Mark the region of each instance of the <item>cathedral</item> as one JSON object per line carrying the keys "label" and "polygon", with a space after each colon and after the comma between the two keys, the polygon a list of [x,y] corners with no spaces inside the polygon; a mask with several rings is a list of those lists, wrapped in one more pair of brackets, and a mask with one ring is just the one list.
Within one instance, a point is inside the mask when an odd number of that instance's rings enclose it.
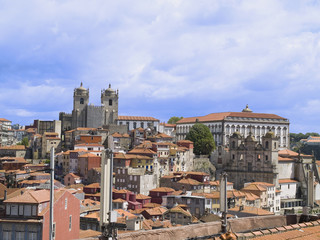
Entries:
{"label": "cathedral", "polygon": [[89,104],[89,89],[84,88],[82,82],[80,87],[74,89],[73,102],[73,109],[71,114],[69,113],[60,112],[59,116],[62,126],[61,125],[62,131],[66,131],[80,127],[91,128],[96,128],[101,127],[105,125],[116,124],[116,120],[118,117],[118,104],[119,90],[116,91],[111,88],[111,84],[109,84],[109,88],[101,90],[101,106],[94,106],[93,104]]}

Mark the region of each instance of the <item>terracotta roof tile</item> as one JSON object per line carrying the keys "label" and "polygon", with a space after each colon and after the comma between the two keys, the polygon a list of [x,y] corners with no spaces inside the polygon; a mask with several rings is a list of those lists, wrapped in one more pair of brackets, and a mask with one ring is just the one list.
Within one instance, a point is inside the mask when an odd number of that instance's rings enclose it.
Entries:
{"label": "terracotta roof tile", "polygon": [[258,113],[238,112],[223,112],[221,113],[212,113],[205,116],[194,117],[184,118],[178,121],[177,124],[188,123],[194,123],[198,120],[199,122],[203,122],[220,121],[225,119],[228,117],[247,118],[254,118],[273,119],[280,119],[287,120],[284,118],[274,114]]}
{"label": "terracotta roof tile", "polygon": [[297,183],[299,182],[293,179],[279,179],[279,184],[290,183]]}

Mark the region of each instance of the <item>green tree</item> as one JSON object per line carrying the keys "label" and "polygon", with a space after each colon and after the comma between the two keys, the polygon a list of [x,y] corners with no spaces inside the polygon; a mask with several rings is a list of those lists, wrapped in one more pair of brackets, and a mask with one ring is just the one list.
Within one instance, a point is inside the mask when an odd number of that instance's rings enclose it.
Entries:
{"label": "green tree", "polygon": [[177,124],[175,123],[182,119],[184,118],[182,117],[178,117],[174,116],[172,117],[168,120],[168,124]]}
{"label": "green tree", "polygon": [[186,140],[191,140],[194,144],[194,153],[197,155],[205,154],[203,155],[211,154],[211,152],[216,148],[215,143],[212,135],[208,127],[203,124],[199,123],[197,123],[193,125],[186,137]]}
{"label": "green tree", "polygon": [[24,145],[26,147],[30,146],[29,145],[29,141],[27,137],[24,137],[21,142],[20,142],[16,145]]}

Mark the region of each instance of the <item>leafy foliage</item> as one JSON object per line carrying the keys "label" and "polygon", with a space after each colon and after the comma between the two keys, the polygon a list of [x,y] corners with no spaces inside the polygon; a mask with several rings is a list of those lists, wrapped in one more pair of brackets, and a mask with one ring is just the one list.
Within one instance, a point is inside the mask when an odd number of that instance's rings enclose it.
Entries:
{"label": "leafy foliage", "polygon": [[29,141],[27,137],[24,137],[21,142],[20,142],[16,145],[24,145],[26,147],[30,146],[29,145]]}
{"label": "leafy foliage", "polygon": [[211,152],[216,148],[215,143],[212,135],[208,127],[203,124],[199,123],[197,123],[193,125],[186,137],[186,140],[190,140],[190,141],[194,142],[194,153],[197,155],[206,155],[211,154]]}
{"label": "leafy foliage", "polygon": [[184,118],[182,117],[178,117],[174,116],[172,117],[168,120],[168,124],[177,124],[175,123],[182,119]]}
{"label": "leafy foliage", "polygon": [[319,133],[311,132],[309,133],[304,134],[302,133],[290,133],[290,140],[292,144],[296,144],[298,142],[302,139],[305,139],[309,137],[310,136],[320,136]]}

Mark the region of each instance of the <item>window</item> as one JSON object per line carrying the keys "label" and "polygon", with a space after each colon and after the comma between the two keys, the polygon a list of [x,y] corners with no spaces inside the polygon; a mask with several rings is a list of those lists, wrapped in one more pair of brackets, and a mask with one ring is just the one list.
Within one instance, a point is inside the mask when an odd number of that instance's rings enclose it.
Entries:
{"label": "window", "polygon": [[36,216],[37,214],[37,206],[35,205],[33,206],[32,207],[32,216]]}
{"label": "window", "polygon": [[12,224],[3,223],[2,227],[3,231],[3,239],[6,240],[10,240],[12,239],[11,235],[12,237]]}
{"label": "window", "polygon": [[24,240],[25,238],[24,239],[25,234],[24,229],[25,231],[25,227],[24,226],[26,225],[20,224],[16,224],[15,229],[16,230],[15,233],[16,237],[15,235],[15,239],[20,240]]}
{"label": "window", "polygon": [[140,124],[141,128],[144,128],[144,122],[141,122]]}
{"label": "window", "polygon": [[65,211],[67,208],[68,200],[69,199],[65,198]]}
{"label": "window", "polygon": [[269,147],[269,142],[267,140],[265,143],[265,148],[268,149]]}
{"label": "window", "polygon": [[84,104],[84,99],[82,98],[80,98],[80,104]]}
{"label": "window", "polygon": [[23,215],[23,205],[19,205],[19,215]]}
{"label": "window", "polygon": [[109,106],[112,106],[112,100],[110,98],[109,102]]}
{"label": "window", "polygon": [[268,155],[265,156],[265,161],[268,161]]}
{"label": "window", "polygon": [[137,127],[137,123],[135,121],[133,124],[133,128],[136,129]]}
{"label": "window", "polygon": [[18,205],[11,205],[11,215],[18,215]]}
{"label": "window", "polygon": [[72,225],[72,216],[70,214],[69,219],[69,231],[71,231]]}
{"label": "window", "polygon": [[288,189],[290,189],[290,184],[288,184]]}
{"label": "window", "polygon": [[55,238],[56,224],[57,223],[53,223],[52,236],[54,240]]}
{"label": "window", "polygon": [[252,163],[250,162],[248,162],[248,171],[252,171]]}
{"label": "window", "polygon": [[232,159],[234,160],[235,159],[235,155],[233,153],[232,155]]}

